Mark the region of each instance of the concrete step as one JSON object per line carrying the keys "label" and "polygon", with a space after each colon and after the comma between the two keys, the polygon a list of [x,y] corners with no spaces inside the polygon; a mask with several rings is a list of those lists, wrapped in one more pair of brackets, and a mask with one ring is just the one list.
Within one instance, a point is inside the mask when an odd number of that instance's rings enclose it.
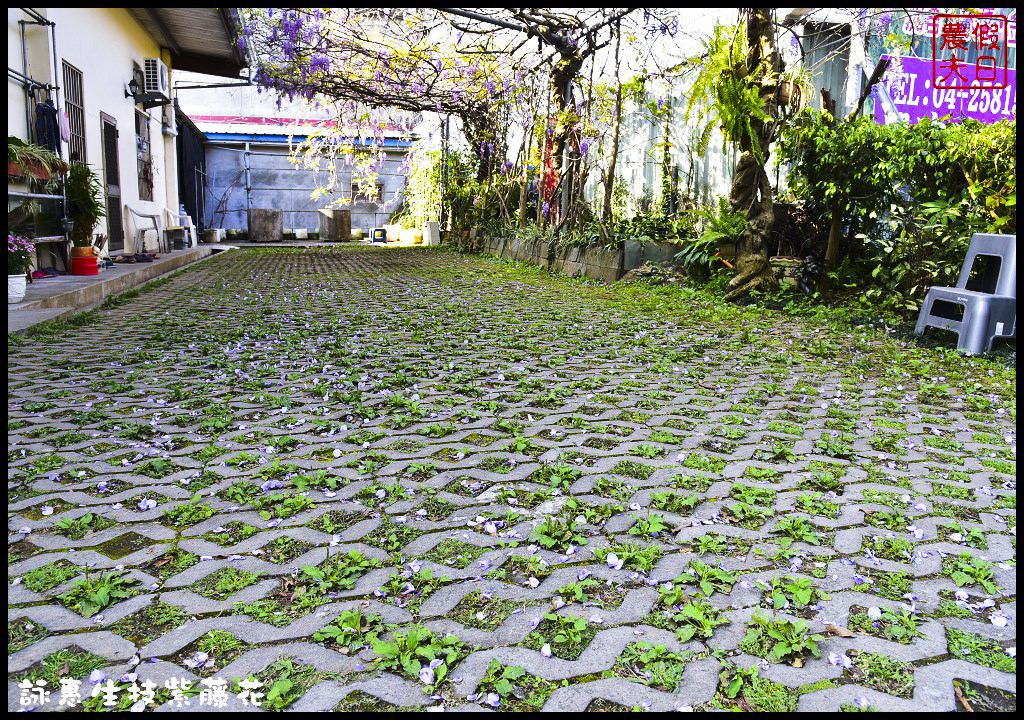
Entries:
{"label": "concrete step", "polygon": [[76,314],[79,310],[72,307],[63,307],[36,309],[25,309],[19,307],[9,308],[8,319],[8,333],[21,331],[40,323],[59,319]]}

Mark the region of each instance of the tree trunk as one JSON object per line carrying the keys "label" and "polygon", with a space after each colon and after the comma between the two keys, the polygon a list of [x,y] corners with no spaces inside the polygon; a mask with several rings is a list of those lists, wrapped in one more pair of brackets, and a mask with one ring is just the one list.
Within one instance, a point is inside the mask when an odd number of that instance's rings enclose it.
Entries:
{"label": "tree trunk", "polygon": [[612,223],[612,205],[616,166],[620,135],[621,123],[621,82],[618,81],[616,90],[615,117],[612,140],[611,155],[605,179],[605,190],[603,212],[603,222],[607,224]]}
{"label": "tree trunk", "polygon": [[752,290],[772,290],[778,288],[778,284],[771,270],[767,255],[766,240],[774,221],[774,214],[770,183],[763,164],[757,161],[750,152],[744,152],[739,161],[729,199],[733,211],[746,213],[748,224],[736,247],[736,274],[730,281],[725,299],[732,300],[742,297]]}
{"label": "tree trunk", "polygon": [[[828,208],[831,218],[831,224],[824,264],[826,270],[833,270],[838,260],[839,243],[841,239],[843,218],[842,213],[843,202],[839,198],[835,197],[830,200]],[[858,104],[847,120],[847,122],[853,121],[859,114],[874,85],[879,82],[890,64],[890,58],[883,58],[879,62],[862,91]],[[837,122],[835,115],[836,102],[831,99],[829,91],[822,89],[823,106],[830,107],[830,113],[833,117],[833,123]]]}
{"label": "tree trunk", "polygon": [[[747,227],[737,244],[736,274],[729,283],[725,299],[730,301],[744,296],[753,290],[773,290],[779,287],[768,260],[766,241],[774,220],[774,214],[770,182],[764,166],[768,158],[768,150],[772,137],[773,123],[751,119],[752,135],[741,139],[742,154],[737,165],[729,199],[732,211],[745,213],[748,221]],[[745,70],[748,76],[752,75],[757,66],[764,62],[770,63],[772,71],[767,81],[771,86],[764,86],[760,92],[761,98],[769,98],[775,95],[774,81],[781,69],[781,59],[775,49],[772,23],[767,8],[757,8],[750,10],[747,26],[748,48]],[[760,150],[760,159],[755,152],[755,148]]]}
{"label": "tree trunk", "polygon": [[842,233],[842,224],[843,218],[841,208],[841,204],[837,199],[832,199],[829,203],[829,211],[831,218],[830,229],[826,251],[825,260],[825,267],[828,271],[834,268],[838,257],[838,251]]}
{"label": "tree trunk", "polygon": [[620,43],[620,29],[617,23],[616,30],[615,73],[616,80],[615,113],[610,161],[605,178],[605,189],[602,220],[603,224],[610,227],[612,220],[612,201],[621,124],[622,86],[620,75],[619,51]]}
{"label": "tree trunk", "polygon": [[[577,56],[562,54],[561,58],[554,68],[551,77],[551,93],[555,124],[551,139],[550,148],[554,173],[563,187],[567,187],[564,176],[566,171],[566,164],[563,158],[571,125],[567,121],[566,111],[568,106],[571,82],[577,75],[582,66],[583,59]],[[560,218],[564,215],[566,208],[560,207]]]}
{"label": "tree trunk", "polygon": [[523,177],[519,200],[518,219],[517,223],[519,227],[524,227],[526,219],[526,204],[529,180],[529,168],[533,137],[533,128],[536,123],[532,122],[527,135],[524,156],[522,164],[523,168]]}

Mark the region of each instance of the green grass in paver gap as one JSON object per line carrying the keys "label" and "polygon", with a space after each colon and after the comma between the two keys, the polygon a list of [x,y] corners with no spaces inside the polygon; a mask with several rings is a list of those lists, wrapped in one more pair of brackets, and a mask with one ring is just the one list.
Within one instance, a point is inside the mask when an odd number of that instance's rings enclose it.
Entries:
{"label": "green grass in paver gap", "polygon": [[670,651],[664,646],[644,642],[642,643],[632,643],[626,646],[611,670],[612,675],[640,683],[659,690],[670,692],[675,691],[683,675],[687,661],[683,655]]}
{"label": "green grass in paver gap", "polygon": [[971,712],[1016,712],[1016,693],[998,688],[986,686],[966,679],[954,679],[953,684],[958,703]]}
{"label": "green grass in paver gap", "polygon": [[772,662],[786,662],[795,667],[802,667],[807,656],[821,657],[821,652],[817,644],[823,640],[823,636],[815,633],[811,626],[801,620],[794,620],[783,617],[770,617],[758,611],[754,612],[746,635],[740,644],[740,649],[744,652],[762,657]]}
{"label": "green grass in paver gap", "polygon": [[850,609],[850,614],[848,624],[849,629],[865,633],[904,644],[912,643],[915,639],[923,636],[918,627],[920,623],[919,616],[904,609],[879,608],[880,614],[876,619],[869,615],[870,608],[854,605]]}
{"label": "green grass in paver gap", "polygon": [[[804,493],[798,496],[796,504],[797,509],[808,514],[821,516],[834,519],[838,517],[839,513],[839,505],[826,497],[826,496],[819,492],[812,493]],[[833,492],[832,497],[836,497]]]}
{"label": "green grass in paver gap", "polygon": [[704,472],[719,473],[723,470],[727,462],[723,459],[711,457],[707,455],[696,452],[691,452],[687,456],[683,463],[684,467],[690,468]]}
{"label": "green grass in paver gap", "polygon": [[228,567],[218,570],[195,583],[190,588],[195,592],[210,599],[220,601],[255,583],[259,578],[259,574],[232,567]]}
{"label": "green grass in paver gap", "polygon": [[[933,503],[932,514],[944,517],[954,518],[962,521],[966,521],[976,523],[980,523],[980,514],[979,510],[971,506],[953,502],[941,502],[937,501]],[[996,509],[995,504],[991,508]]]}
{"label": "green grass in paver gap", "polygon": [[[662,548],[655,545],[645,546],[632,543],[621,543],[615,542],[606,547],[595,548],[595,552],[602,562],[612,562],[620,567],[647,573],[651,571],[665,552]],[[614,555],[616,559],[611,559],[610,555]],[[617,562],[621,560],[621,565]]]}
{"label": "green grass in paver gap", "polygon": [[701,555],[709,554],[726,556],[745,557],[753,545],[752,541],[711,532],[690,539],[679,542],[682,548]]}
{"label": "green grass in paver gap", "polygon": [[51,527],[53,532],[66,537],[71,540],[81,540],[88,534],[95,533],[115,525],[116,521],[96,513],[88,512],[75,518],[62,518],[54,522]]}
{"label": "green grass in paver gap", "polygon": [[678,582],[662,583],[658,588],[658,604],[645,620],[647,624],[674,632],[680,642],[688,642],[693,639],[708,640],[716,628],[729,622],[723,615],[720,611],[707,602],[700,602],[689,597],[686,587]]}
{"label": "green grass in paver gap", "polygon": [[[126,456],[125,478],[154,458],[196,466],[176,477],[207,471],[187,485],[180,479],[171,484],[189,491],[241,483],[237,498],[203,496],[187,510],[172,524],[185,547],[240,516],[213,508],[248,505],[276,492],[257,492],[264,480],[285,480],[281,494],[309,491],[310,498],[345,510],[312,510],[301,522],[330,538],[372,515],[355,513],[347,485],[443,485],[461,499],[433,502],[421,487],[396,510],[413,529],[483,514],[501,520],[506,505],[526,515],[556,490],[581,487],[573,513],[584,516],[600,563],[623,564],[618,573],[649,572],[663,551],[620,526],[614,536],[639,540],[607,547],[606,503],[642,505],[625,516],[687,518],[709,500],[737,508],[761,539],[794,544],[777,552],[778,575],[792,574],[790,560],[803,559],[802,573],[820,574],[805,544],[758,508],[809,519],[824,552],[832,539],[819,530],[851,504],[888,513],[866,513],[863,525],[914,544],[905,526],[944,514],[939,537],[982,555],[979,510],[991,509],[1009,520],[984,533],[988,544],[1014,524],[1015,498],[996,473],[1016,470],[1005,435],[1012,434],[1013,414],[996,415],[1012,396],[1012,374],[980,357],[965,365],[915,346],[896,346],[881,333],[783,317],[773,311],[722,306],[701,293],[676,287],[596,286],[509,264],[441,252],[373,254],[335,249],[277,252],[262,250],[215,258],[216,271],[199,269],[133,308],[108,309],[120,335],[113,339],[106,324],[88,323],[8,349],[14,392],[12,442],[46,449],[13,461],[20,492],[37,492],[29,473],[52,473],[104,501],[95,480],[72,473],[86,456],[70,452],[73,431],[132,435],[102,450],[99,459]],[[130,348],[125,357],[172,369],[133,400],[139,379],[107,367],[93,416],[69,419],[82,396],[48,397],[50,370],[91,372],[120,344]],[[280,579],[249,616],[281,626],[335,599],[301,569]],[[540,617],[551,606],[477,596],[483,582],[456,609],[467,625],[492,629],[519,607]],[[885,573],[864,562],[855,618],[886,596],[902,604],[913,575]],[[789,709],[797,693],[755,677],[720,702],[731,709]],[[494,577],[521,587],[546,581],[552,569],[525,555],[493,559]],[[718,528],[685,546],[713,569],[732,544],[740,555],[743,545]],[[595,586],[559,581],[565,601],[613,604],[628,586]],[[180,552],[145,561],[144,572],[164,580],[199,561],[195,554]],[[959,570],[975,604],[988,595],[974,565]],[[284,451],[321,461],[321,477],[279,460]],[[41,521],[10,557],[21,562],[36,537],[57,536],[45,527],[53,519]],[[611,474],[606,468],[623,461],[645,469],[674,467],[660,475]],[[759,330],[740,342],[713,329],[750,322]],[[884,614],[863,629],[884,639],[900,627]],[[153,433],[149,396],[174,405]],[[52,403],[45,417],[18,414],[25,399]],[[201,422],[211,450],[180,444]],[[745,475],[722,480],[733,444]],[[127,490],[126,499],[141,492],[130,482],[106,480],[107,496]],[[510,480],[553,465],[565,467],[529,483]],[[684,617],[670,631],[699,632],[699,619]],[[457,433],[436,438],[421,433],[430,426],[453,426]],[[965,444],[971,432],[987,435],[982,453]],[[484,481],[470,476],[486,466],[505,475]],[[232,317],[190,311],[214,302]],[[753,489],[721,503],[734,482]],[[163,317],[172,290],[181,317]],[[924,452],[924,472],[912,470],[908,457]],[[923,391],[929,406],[927,419],[911,396]],[[697,575],[683,589],[700,605]],[[155,498],[163,510],[193,503]],[[935,492],[923,496],[918,476],[936,484]],[[867,456],[837,457],[855,443]],[[281,540],[281,559],[302,547]],[[880,557],[906,547],[870,547]],[[553,461],[544,466],[529,455],[542,451]],[[776,499],[753,497],[756,490],[776,490]],[[410,539],[395,538],[395,561]],[[320,488],[337,492],[337,500],[321,500]],[[921,386],[948,384],[948,396]],[[156,441],[169,458],[147,454]],[[514,693],[500,699],[504,708],[521,699]],[[382,286],[393,303],[378,308]],[[131,518],[137,515],[131,500],[120,500]],[[263,451],[282,436],[278,454]],[[565,404],[559,411],[528,406]],[[837,443],[813,448],[826,435]],[[471,440],[445,443],[469,431]],[[269,280],[254,287],[253,272]],[[453,464],[467,469],[438,475]],[[636,661],[638,680],[648,672]],[[24,434],[42,426],[36,440]],[[734,571],[736,583],[751,575]]]}
{"label": "green grass in paver gap", "polygon": [[351,589],[361,577],[371,570],[381,565],[380,561],[364,555],[356,550],[332,553],[319,566],[304,566],[294,578],[289,576],[282,579],[279,589],[272,595],[247,604],[237,603],[235,609],[253,619],[268,623],[281,628],[296,618],[307,614],[317,607],[331,600],[326,595]]}
{"label": "green grass in paver gap", "polygon": [[545,645],[549,645],[553,656],[567,660],[576,660],[590,644],[602,626],[588,621],[587,617],[581,617],[546,613],[536,628],[524,638],[521,644],[525,647],[540,651]]}
{"label": "green grass in paver gap", "polygon": [[190,457],[197,461],[205,464],[230,451],[230,449],[214,443],[213,444],[205,445],[195,452],[191,453]]}
{"label": "green grass in paver gap", "polygon": [[179,607],[160,602],[156,602],[116,622],[109,629],[113,632],[128,640],[140,648],[152,640],[183,624],[189,617],[187,613]]}
{"label": "green grass in paver gap", "polygon": [[994,580],[994,564],[965,552],[957,556],[948,556],[943,559],[943,573],[952,579],[958,587],[979,586],[988,594],[995,594],[999,592],[999,587]]}
{"label": "green grass in paver gap", "polygon": [[388,516],[383,516],[379,526],[361,540],[362,541],[391,553],[397,553],[407,546],[409,542],[424,534],[425,530],[414,528],[407,524],[394,523]]}
{"label": "green grass in paver gap", "polygon": [[234,484],[216,493],[221,499],[241,505],[246,505],[251,504],[254,500],[262,495],[262,492],[258,486],[250,482],[245,481]]}
{"label": "green grass in paver gap", "polygon": [[517,554],[512,554],[500,566],[488,572],[486,578],[494,580],[501,580],[514,584],[522,584],[528,582],[531,577],[541,581],[550,575],[552,571],[547,562],[542,558],[535,556],[528,556]]}
{"label": "green grass in paver gap", "polygon": [[637,586],[633,584],[624,584],[601,580],[591,576],[578,581],[568,583],[559,588],[557,592],[565,603],[578,603],[585,604],[589,607],[614,607],[619,606],[631,588]]}
{"label": "green grass in paver gap", "polygon": [[303,494],[276,492],[264,496],[253,502],[254,506],[258,508],[260,517],[264,520],[269,520],[273,518],[278,518],[282,519],[291,517],[314,506],[314,502]]}
{"label": "green grass in paver gap", "polygon": [[25,617],[22,617],[8,623],[8,652],[9,656],[25,648],[50,634],[48,629],[40,623]]}
{"label": "green grass in paver gap", "polygon": [[34,683],[38,680],[45,680],[47,688],[60,688],[59,679],[63,677],[82,679],[87,678],[93,670],[102,668],[111,664],[110,660],[89,653],[76,646],[60,650],[47,656],[41,661],[17,676],[17,681],[28,680]]}
{"label": "green grass in paver gap", "polygon": [[912,698],[914,683],[914,668],[911,664],[882,655],[851,650],[847,652],[853,661],[853,667],[846,670],[844,674],[858,684],[892,695],[903,698]]}
{"label": "green grass in paver gap", "polygon": [[217,526],[212,531],[205,534],[203,539],[224,547],[230,547],[258,533],[258,529],[245,523],[238,521],[234,521],[222,526]]}
{"label": "green grass in paver gap", "polygon": [[954,628],[946,628],[946,634],[949,651],[952,656],[969,662],[976,663],[1005,672],[1016,673],[1016,659],[1008,654],[1005,646],[997,641],[972,633],[961,631]]}
{"label": "green grass in paver gap", "polygon": [[[262,703],[263,709],[271,711],[282,711],[289,707],[315,685],[326,680],[334,679],[344,681],[343,673],[321,671],[292,657],[282,657],[254,676],[250,675],[247,679],[259,681],[260,685],[259,692],[265,693]],[[231,687],[231,692],[238,693],[243,690],[236,680]]]}
{"label": "green grass in paver gap", "polygon": [[798,695],[794,690],[761,677],[757,666],[743,668],[732,665],[725,665],[721,671],[718,689],[713,699],[704,705],[694,708],[701,711],[716,710],[724,710],[750,712],[792,712],[796,710]]}
{"label": "green grass in paver gap", "polygon": [[[517,485],[501,487],[498,491],[498,500],[511,506],[532,509],[551,498],[552,491],[542,488],[537,490],[533,490]],[[452,511],[458,507],[452,506]],[[430,517],[428,514],[428,519],[437,519]]]}
{"label": "green grass in paver gap", "polygon": [[200,500],[200,495],[197,491],[193,496],[191,500],[165,509],[161,522],[172,527],[188,527],[199,523],[213,516],[216,511],[212,506]]}
{"label": "green grass in paver gap", "polygon": [[203,468],[202,472],[177,480],[181,487],[193,492],[202,490],[206,488],[219,483],[225,479],[222,476],[211,470]]}
{"label": "green grass in paver gap", "polygon": [[341,533],[365,518],[363,514],[359,513],[347,512],[335,510],[331,510],[305,524],[306,527],[329,534]]}
{"label": "green grass in paver gap", "polygon": [[318,630],[312,637],[315,642],[322,642],[328,647],[339,651],[344,654],[356,653],[364,649],[370,649],[388,629],[381,616],[372,614],[364,614],[360,608],[343,611],[334,621]]}
{"label": "green grass in paver gap", "polygon": [[248,645],[230,632],[218,629],[213,629],[203,635],[183,649],[178,655],[178,663],[188,668],[190,672],[204,677],[214,674],[227,665],[244,652]]}
{"label": "green grass in paver gap", "polygon": [[282,536],[275,539],[263,546],[258,552],[263,559],[277,564],[281,564],[290,562],[311,549],[313,545],[307,542],[290,537]]}
{"label": "green grass in paver gap", "polygon": [[177,574],[200,562],[199,556],[181,549],[175,542],[166,552],[142,568],[148,573],[156,576],[159,580],[164,581]]}
{"label": "green grass in paver gap", "polygon": [[903,602],[905,594],[911,591],[912,576],[902,571],[888,572],[877,570],[867,571],[860,568],[858,576],[866,580],[861,584],[855,584],[854,589],[863,592],[877,594],[888,599]]}
{"label": "green grass in paver gap", "polygon": [[464,569],[472,563],[489,548],[468,544],[451,538],[447,538],[422,556],[423,559],[428,560],[459,569]]}
{"label": "green grass in paver gap", "polygon": [[109,606],[141,593],[140,580],[128,576],[127,570],[114,570],[105,573],[99,571],[87,572],[68,590],[56,599],[68,609],[90,618]]}
{"label": "green grass in paver gap", "polygon": [[381,594],[382,601],[404,608],[411,612],[414,618],[418,617],[420,607],[425,600],[450,579],[445,575],[437,575],[429,568],[423,568],[415,572],[408,568],[399,572],[393,573],[387,579],[378,589]]}
{"label": "green grass in paver gap", "polygon": [[[485,590],[477,590],[465,596],[446,616],[452,620],[468,627],[491,631],[500,626],[511,615],[528,607],[539,601],[515,601],[494,597],[492,593]],[[537,608],[537,613],[541,612],[543,608]]]}
{"label": "green grass in paver gap", "polygon": [[144,475],[156,479],[162,478],[174,473],[182,469],[168,460],[158,458],[154,458],[134,467],[133,474]]}
{"label": "green grass in paver gap", "polygon": [[521,666],[504,666],[497,660],[492,660],[473,698],[484,705],[511,712],[535,712],[541,709],[558,685],[528,673]]}
{"label": "green grass in paver gap", "polygon": [[635,492],[635,488],[627,481],[621,478],[603,476],[594,483],[592,490],[593,493],[606,498],[618,500],[622,502],[628,501]]}
{"label": "green grass in paver gap", "polygon": [[965,527],[958,523],[954,522],[950,522],[937,527],[939,539],[946,540],[971,547],[983,550],[988,550],[988,545],[984,529],[980,527]]}
{"label": "green grass in paver gap", "polygon": [[59,560],[26,572],[22,577],[22,584],[32,592],[40,593],[51,589],[81,574],[82,568],[65,560]]}
{"label": "green grass in paver gap", "polygon": [[411,707],[401,707],[390,704],[371,694],[356,690],[350,693],[333,708],[332,712],[341,713],[365,713],[388,712],[411,712],[419,709]]}

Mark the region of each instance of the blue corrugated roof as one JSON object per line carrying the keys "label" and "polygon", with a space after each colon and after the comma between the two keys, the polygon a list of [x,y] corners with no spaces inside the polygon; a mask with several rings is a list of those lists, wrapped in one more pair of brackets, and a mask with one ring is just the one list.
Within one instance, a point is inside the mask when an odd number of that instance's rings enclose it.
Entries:
{"label": "blue corrugated roof", "polygon": [[[255,142],[269,144],[289,144],[289,135],[276,135],[241,133],[227,133],[205,132],[205,136],[212,142]],[[414,142],[395,138],[385,138],[382,147],[403,148],[411,147]],[[293,143],[305,141],[307,136],[295,135],[290,138]],[[371,143],[355,142],[360,145],[367,145]]]}

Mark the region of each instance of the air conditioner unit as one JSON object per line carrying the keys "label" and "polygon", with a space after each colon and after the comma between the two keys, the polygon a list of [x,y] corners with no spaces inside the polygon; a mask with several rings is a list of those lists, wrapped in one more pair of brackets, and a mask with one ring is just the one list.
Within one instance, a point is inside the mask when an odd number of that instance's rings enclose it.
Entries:
{"label": "air conditioner unit", "polygon": [[168,69],[160,58],[144,58],[144,92],[148,95],[156,95],[169,100],[169,82]]}

